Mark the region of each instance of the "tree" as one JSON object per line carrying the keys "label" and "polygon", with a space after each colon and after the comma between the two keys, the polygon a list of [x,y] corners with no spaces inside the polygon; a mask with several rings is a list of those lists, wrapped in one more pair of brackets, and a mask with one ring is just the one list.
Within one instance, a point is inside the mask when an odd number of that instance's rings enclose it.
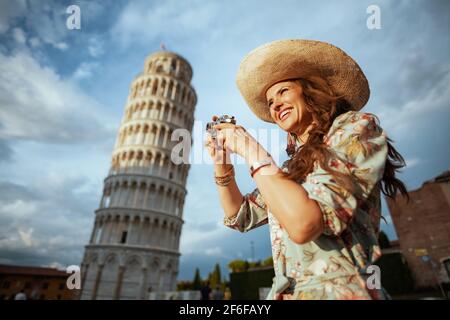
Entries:
{"label": "tree", "polygon": [[194,284],[190,281],[179,281],[177,284],[177,291],[190,290],[192,290],[192,285]]}
{"label": "tree", "polygon": [[253,262],[249,262],[249,268],[257,268],[261,266],[261,261],[260,260]]}
{"label": "tree", "polygon": [[273,266],[273,257],[271,256],[269,257],[262,262],[262,266]]}
{"label": "tree", "polygon": [[228,265],[229,269],[233,272],[242,272],[247,270],[248,268],[248,262],[243,260],[232,260]]}
{"label": "tree", "polygon": [[192,289],[195,290],[200,290],[201,286],[202,286],[202,280],[200,276],[200,273],[199,268],[196,268],[194,279],[192,285]]}
{"label": "tree", "polygon": [[212,273],[210,274],[209,279],[211,288],[215,288],[216,286],[221,284],[221,274],[220,267],[218,263],[217,262]]}

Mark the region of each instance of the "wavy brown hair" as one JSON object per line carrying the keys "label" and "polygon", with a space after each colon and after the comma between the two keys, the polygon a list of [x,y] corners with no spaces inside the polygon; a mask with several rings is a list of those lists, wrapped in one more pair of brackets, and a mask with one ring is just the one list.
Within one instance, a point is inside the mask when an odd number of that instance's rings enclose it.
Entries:
{"label": "wavy brown hair", "polygon": [[[309,173],[313,171],[316,160],[320,166],[334,177],[337,183],[349,192],[354,193],[357,185],[353,182],[357,177],[344,174],[331,168],[328,161],[333,157],[332,151],[328,148],[323,139],[328,132],[334,120],[340,115],[353,109],[343,96],[337,96],[333,91],[325,79],[317,76],[312,76],[305,78],[292,80],[301,85],[303,90],[303,97],[306,103],[306,110],[311,113],[313,121],[316,125],[310,129],[307,140],[300,149],[296,151],[288,147],[286,150],[291,157],[288,161],[288,173],[285,174],[288,178],[301,181],[304,181]],[[379,182],[379,186],[383,194],[394,199],[398,191],[409,200],[409,198],[407,190],[403,182],[396,177],[396,172],[406,165],[404,159],[400,154],[392,145],[392,140],[387,138],[388,151],[383,176]]]}

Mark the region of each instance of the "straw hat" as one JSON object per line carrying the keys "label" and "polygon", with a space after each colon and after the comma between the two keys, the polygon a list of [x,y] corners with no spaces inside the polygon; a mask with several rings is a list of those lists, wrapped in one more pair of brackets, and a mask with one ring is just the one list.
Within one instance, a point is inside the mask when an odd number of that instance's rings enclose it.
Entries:
{"label": "straw hat", "polygon": [[265,95],[267,90],[275,83],[285,80],[305,77],[311,75],[323,76],[337,95],[343,95],[350,104],[354,110],[359,110],[365,105],[369,98],[370,92],[368,82],[363,72],[356,62],[342,50],[328,43],[319,41],[294,39],[295,40],[280,40],[263,45],[253,50],[245,56],[240,65],[237,75],[237,85],[243,97],[253,112],[261,119],[267,122],[274,122],[270,115]]}

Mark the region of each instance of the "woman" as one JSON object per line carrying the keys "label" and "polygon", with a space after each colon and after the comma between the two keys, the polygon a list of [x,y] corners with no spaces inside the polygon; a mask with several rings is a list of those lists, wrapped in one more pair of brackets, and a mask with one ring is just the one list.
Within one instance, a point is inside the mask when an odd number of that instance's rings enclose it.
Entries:
{"label": "woman", "polygon": [[[245,232],[269,222],[275,273],[274,283],[267,299],[384,299],[388,296],[383,290],[366,284],[370,274],[366,269],[382,255],[378,243],[381,212],[380,191],[393,198],[398,191],[407,196],[406,187],[395,176],[395,171],[405,165],[403,159],[392,146],[374,115],[358,112],[369,99],[369,89],[367,81],[359,66],[339,48],[323,42],[308,40],[285,40],[269,43],[250,52],[242,61],[237,78],[237,83],[241,93],[252,111],[262,120],[274,123],[288,134],[288,146],[286,150],[290,158],[279,169],[268,152],[242,127],[231,124],[216,125],[217,135],[215,139],[209,137],[206,144],[215,163],[215,175],[221,202],[226,215],[224,222],[228,227]],[[234,179],[234,168],[227,160],[232,152],[245,158],[257,188],[243,197]]]}

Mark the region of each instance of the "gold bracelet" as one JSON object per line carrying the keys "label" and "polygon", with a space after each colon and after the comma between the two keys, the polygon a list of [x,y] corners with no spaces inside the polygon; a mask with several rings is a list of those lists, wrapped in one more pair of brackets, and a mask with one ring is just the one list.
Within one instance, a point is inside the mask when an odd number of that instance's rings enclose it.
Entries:
{"label": "gold bracelet", "polygon": [[229,183],[234,177],[234,175],[233,175],[231,176],[230,176],[218,179],[217,177],[215,180],[216,184],[223,185],[225,185]]}
{"label": "gold bracelet", "polygon": [[230,175],[234,175],[234,168],[232,165],[231,168],[224,174],[220,176],[215,175],[215,178],[224,178],[229,176]]}
{"label": "gold bracelet", "polygon": [[230,183],[233,178],[234,177],[229,177],[229,179],[222,181],[217,181],[216,179],[216,184],[220,186],[226,186]]}
{"label": "gold bracelet", "polygon": [[221,176],[215,176],[215,183],[218,185],[225,186],[229,184],[234,177],[235,176],[234,167],[231,167],[231,169]]}

